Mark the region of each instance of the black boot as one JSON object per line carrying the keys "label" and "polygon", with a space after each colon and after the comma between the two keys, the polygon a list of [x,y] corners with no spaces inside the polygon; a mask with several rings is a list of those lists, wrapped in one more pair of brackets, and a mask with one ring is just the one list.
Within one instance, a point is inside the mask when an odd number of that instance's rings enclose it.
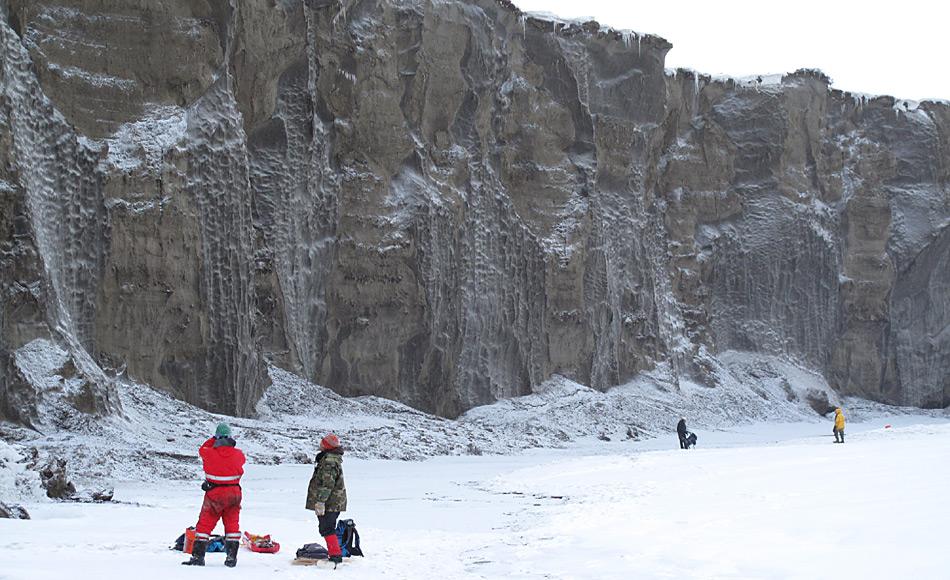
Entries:
{"label": "black boot", "polygon": [[196,566],[205,566],[205,554],[208,542],[207,540],[195,540],[192,548],[191,559],[182,563],[183,565]]}
{"label": "black boot", "polygon": [[844,443],[844,434],[843,430],[840,434],[841,439],[841,443]]}
{"label": "black boot", "polygon": [[230,567],[235,567],[237,562],[237,555],[239,547],[239,542],[237,541],[230,540],[225,542],[226,553],[225,566]]}

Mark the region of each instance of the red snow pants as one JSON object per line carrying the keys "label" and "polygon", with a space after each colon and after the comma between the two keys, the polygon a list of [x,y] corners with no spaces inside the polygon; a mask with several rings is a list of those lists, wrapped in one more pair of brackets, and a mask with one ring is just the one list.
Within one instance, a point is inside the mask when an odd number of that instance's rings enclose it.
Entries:
{"label": "red snow pants", "polygon": [[240,486],[221,486],[206,492],[196,528],[196,540],[207,540],[220,518],[223,522],[226,540],[238,541],[240,537],[239,517],[241,506],[242,494]]}

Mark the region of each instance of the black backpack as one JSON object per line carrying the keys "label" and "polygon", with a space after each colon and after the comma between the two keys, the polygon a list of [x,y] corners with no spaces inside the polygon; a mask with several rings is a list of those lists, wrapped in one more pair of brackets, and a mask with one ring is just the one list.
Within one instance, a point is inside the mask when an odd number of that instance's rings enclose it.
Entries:
{"label": "black backpack", "polygon": [[697,437],[695,433],[689,433],[686,439],[688,446],[695,446],[697,442]]}
{"label": "black backpack", "polygon": [[313,559],[328,559],[328,554],[327,549],[322,545],[318,543],[309,543],[311,544],[306,544],[301,548],[296,551],[296,558]]}
{"label": "black backpack", "polygon": [[364,556],[360,546],[360,539],[359,534],[352,519],[338,521],[336,532],[341,548],[343,556]]}

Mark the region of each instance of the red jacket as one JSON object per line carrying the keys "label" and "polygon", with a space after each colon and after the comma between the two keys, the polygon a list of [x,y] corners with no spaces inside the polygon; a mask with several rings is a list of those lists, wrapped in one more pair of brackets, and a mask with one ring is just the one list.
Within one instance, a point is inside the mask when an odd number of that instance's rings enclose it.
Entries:
{"label": "red jacket", "polygon": [[205,477],[210,482],[218,484],[238,484],[244,472],[243,467],[246,461],[245,456],[241,450],[235,447],[229,446],[214,447],[215,438],[211,437],[199,449],[199,453],[202,458]]}

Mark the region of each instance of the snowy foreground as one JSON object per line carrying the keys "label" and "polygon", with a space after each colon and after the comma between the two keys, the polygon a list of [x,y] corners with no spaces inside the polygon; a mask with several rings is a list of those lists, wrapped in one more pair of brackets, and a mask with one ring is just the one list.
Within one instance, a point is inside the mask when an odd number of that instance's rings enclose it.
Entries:
{"label": "snowy foreground", "polygon": [[120,578],[141,580],[175,578],[307,578],[331,573],[344,578],[618,578],[947,578],[950,555],[942,539],[950,511],[944,499],[950,474],[950,422],[929,417],[899,416],[849,424],[847,444],[832,445],[830,422],[743,426],[730,431],[700,433],[702,447],[686,452],[675,449],[675,436],[639,442],[586,441],[561,450],[537,450],[513,456],[439,457],[420,462],[349,458],[345,463],[352,518],[356,519],[368,557],[346,563],[338,571],[290,566],[295,548],[316,538],[316,519],[302,508],[311,468],[305,465],[250,465],[244,483],[243,528],[256,533],[272,533],[284,548],[277,556],[241,552],[237,570],[224,569],[222,554],[210,554],[205,570],[181,567],[182,554],[166,548],[196,517],[201,495],[197,482],[122,484],[116,490],[117,504],[26,503],[34,520],[0,520],[0,579]]}

